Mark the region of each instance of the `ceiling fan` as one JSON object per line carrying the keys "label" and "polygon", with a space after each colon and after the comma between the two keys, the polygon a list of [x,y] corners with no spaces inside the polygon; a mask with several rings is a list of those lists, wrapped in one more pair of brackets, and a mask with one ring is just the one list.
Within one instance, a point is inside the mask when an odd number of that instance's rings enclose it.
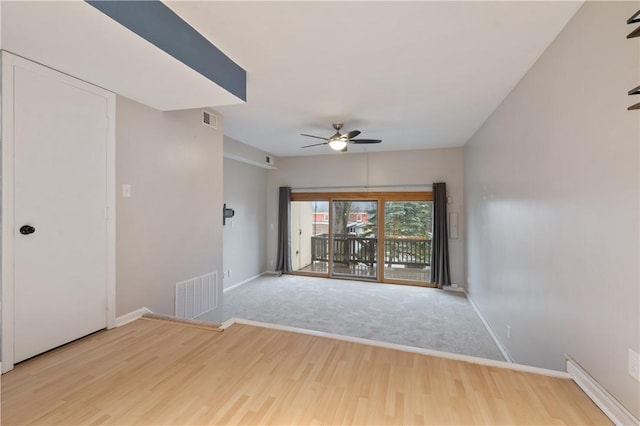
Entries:
{"label": "ceiling fan", "polygon": [[354,130],[341,135],[340,130],[343,126],[343,122],[336,122],[331,125],[337,131],[334,135],[328,138],[306,134],[300,134],[303,136],[315,138],[324,140],[325,142],[304,146],[300,148],[305,148],[323,145],[327,145],[334,150],[346,153],[348,144],[372,144],[381,143],[381,140],[373,139],[353,139],[361,133],[359,130]]}

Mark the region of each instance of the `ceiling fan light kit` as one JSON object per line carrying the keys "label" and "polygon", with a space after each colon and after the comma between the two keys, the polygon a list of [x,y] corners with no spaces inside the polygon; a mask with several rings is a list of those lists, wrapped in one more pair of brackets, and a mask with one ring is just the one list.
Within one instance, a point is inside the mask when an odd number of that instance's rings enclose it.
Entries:
{"label": "ceiling fan light kit", "polygon": [[347,141],[342,139],[336,139],[328,141],[328,144],[332,149],[337,151],[341,151],[347,147]]}
{"label": "ceiling fan light kit", "polygon": [[329,138],[306,134],[300,134],[303,136],[326,140],[325,142],[304,146],[300,148],[306,148],[323,145],[329,145],[330,148],[336,151],[347,152],[348,144],[370,144],[381,143],[381,140],[367,139],[353,139],[361,133],[359,130],[353,130],[345,134],[341,134],[340,130],[343,126],[343,122],[333,123],[333,127],[337,132]]}

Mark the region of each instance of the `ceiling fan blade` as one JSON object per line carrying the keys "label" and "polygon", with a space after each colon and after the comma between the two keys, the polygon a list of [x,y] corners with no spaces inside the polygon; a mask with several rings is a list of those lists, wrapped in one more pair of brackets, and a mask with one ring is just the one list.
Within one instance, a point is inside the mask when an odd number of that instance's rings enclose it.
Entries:
{"label": "ceiling fan blade", "polygon": [[358,139],[354,140],[351,140],[349,141],[355,144],[374,144],[383,142],[381,140],[369,139]]}
{"label": "ceiling fan blade", "polygon": [[349,132],[345,135],[344,135],[347,139],[351,139],[358,136],[361,132],[358,130],[354,130]]}
{"label": "ceiling fan blade", "polygon": [[328,144],[325,141],[324,143],[310,144],[312,145],[303,146],[300,148],[305,148],[317,146],[324,145]]}
{"label": "ceiling fan blade", "polygon": [[300,134],[303,136],[315,138],[321,139],[326,141],[327,140],[329,139],[327,138],[322,137],[306,134]]}

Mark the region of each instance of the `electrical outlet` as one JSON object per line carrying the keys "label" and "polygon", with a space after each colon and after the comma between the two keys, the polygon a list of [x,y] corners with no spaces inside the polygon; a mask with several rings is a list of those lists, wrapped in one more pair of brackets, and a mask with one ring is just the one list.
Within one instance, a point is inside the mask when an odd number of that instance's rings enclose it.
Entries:
{"label": "electrical outlet", "polygon": [[628,373],[636,380],[640,381],[640,365],[639,354],[632,349],[628,349]]}
{"label": "electrical outlet", "polygon": [[509,325],[507,325],[507,339],[511,340],[511,326]]}

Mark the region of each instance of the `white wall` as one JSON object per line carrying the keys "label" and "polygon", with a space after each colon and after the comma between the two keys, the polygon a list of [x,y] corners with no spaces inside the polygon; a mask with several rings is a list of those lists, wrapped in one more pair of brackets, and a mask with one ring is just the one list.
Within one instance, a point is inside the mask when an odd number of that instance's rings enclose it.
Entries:
{"label": "white wall", "polygon": [[[448,148],[444,149],[417,150],[373,153],[336,153],[318,156],[284,157],[278,158],[278,169],[268,171],[267,198],[267,252],[268,268],[272,270],[275,266],[277,239],[278,189],[282,185],[295,188],[318,188],[352,186],[360,187],[348,190],[366,191],[365,189],[390,191],[397,190],[418,190],[410,185],[430,186],[435,182],[446,182],[448,194],[452,197],[452,203],[448,205],[448,212],[458,212],[461,217],[463,210],[463,148]],[[461,225],[459,239],[450,241],[451,265],[452,282],[462,285],[464,274],[464,230]]]}
{"label": "white wall", "polygon": [[[625,93],[640,83],[638,41],[624,38],[632,28],[624,23],[639,7],[639,2],[586,2],[573,19],[501,105],[465,146],[465,197],[467,236],[467,276],[469,293],[516,362],[564,371],[563,354],[569,354],[636,416],[640,415],[639,383],[627,374],[627,348],[639,349],[639,154],[639,113],[625,110],[634,100]],[[511,328],[511,340],[505,336],[508,324]]]}
{"label": "white wall", "polygon": [[[222,179],[223,175],[222,124],[220,119],[218,131],[200,124],[200,110],[188,110],[164,113],[122,97],[117,97],[117,168],[116,172],[117,188],[117,315],[122,315],[144,306],[159,314],[174,314],[175,283],[214,271],[222,278]],[[121,192],[122,183],[132,184],[132,198],[123,198]]]}
{"label": "white wall", "polygon": [[[224,245],[224,271],[231,271],[231,276],[224,279],[224,287],[226,288],[260,274],[266,270],[266,226],[265,217],[266,195],[266,169],[229,159],[224,158],[224,200],[228,208],[235,209],[235,217],[227,220],[223,233]],[[227,142],[225,139],[225,151]]]}

